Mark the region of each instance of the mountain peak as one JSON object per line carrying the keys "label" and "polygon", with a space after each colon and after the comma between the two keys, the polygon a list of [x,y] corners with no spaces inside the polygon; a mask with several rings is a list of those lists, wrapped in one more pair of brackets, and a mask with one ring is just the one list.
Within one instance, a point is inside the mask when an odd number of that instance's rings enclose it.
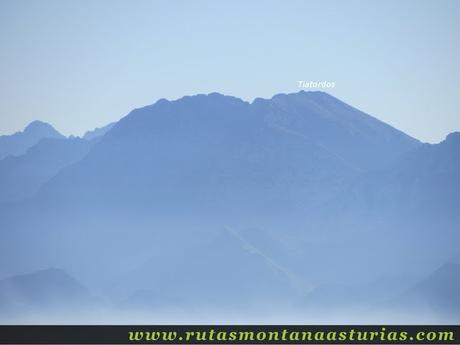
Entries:
{"label": "mountain peak", "polygon": [[178,101],[182,101],[203,102],[201,101],[208,102],[218,102],[225,103],[223,102],[243,103],[247,103],[240,99],[240,98],[229,95],[225,95],[217,92],[210,92],[212,93],[204,94],[199,94],[187,96],[181,97],[183,98],[178,99]]}
{"label": "mountain peak", "polygon": [[47,123],[42,121],[36,120],[35,120],[25,127],[24,132],[29,132],[27,133],[34,132],[41,132],[39,133],[47,132],[57,134],[55,133],[59,134],[59,132],[54,129],[54,127]]}
{"label": "mountain peak", "polygon": [[218,102],[222,103],[226,102],[241,103],[248,103],[237,97],[216,92],[210,92],[212,93],[205,94],[203,93],[191,95],[186,95],[177,99],[173,100],[169,100],[164,98],[158,100],[153,104],[145,107],[158,106],[164,106],[179,103],[187,104],[191,103],[195,104],[196,103],[201,103]]}
{"label": "mountain peak", "polygon": [[64,138],[64,136],[54,129],[50,124],[40,121],[34,121],[27,125],[23,131],[19,131],[11,135],[0,136],[0,160],[10,155],[15,156],[24,154],[27,150],[38,143],[41,139],[48,138]]}
{"label": "mountain peak", "polygon": [[445,140],[446,142],[455,143],[453,142],[460,143],[460,132],[453,132],[448,134]]}
{"label": "mountain peak", "polygon": [[103,136],[109,131],[110,131],[115,124],[115,122],[113,122],[101,127],[96,127],[95,129],[87,131],[83,136],[83,139],[89,140],[93,140],[93,139],[102,137]]}
{"label": "mountain peak", "polygon": [[286,93],[278,93],[274,95],[270,98],[266,98],[258,97],[254,99],[252,103],[266,102],[279,100],[286,99],[290,99],[302,97],[303,98],[310,98],[327,97],[335,99],[336,98],[327,93],[322,91],[308,91],[302,90],[298,92]]}

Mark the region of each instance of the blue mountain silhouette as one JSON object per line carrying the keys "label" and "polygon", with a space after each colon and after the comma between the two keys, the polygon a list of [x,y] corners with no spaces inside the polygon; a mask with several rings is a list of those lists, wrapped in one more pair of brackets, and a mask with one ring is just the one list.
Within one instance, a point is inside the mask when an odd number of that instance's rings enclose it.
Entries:
{"label": "blue mountain silhouette", "polygon": [[0,307],[2,311],[0,318],[1,322],[11,322],[29,317],[36,317],[41,315],[42,319],[46,319],[48,313],[53,312],[63,315],[70,314],[69,310],[78,311],[84,304],[89,305],[95,301],[86,287],[62,270],[53,268],[49,268],[40,271],[12,276],[0,280]]}
{"label": "blue mountain silhouette", "polygon": [[83,139],[90,140],[97,139],[95,138],[100,138],[106,134],[115,124],[116,123],[109,123],[109,124],[99,128],[96,128],[92,130],[88,131],[83,135]]}
{"label": "blue mountain silhouette", "polygon": [[63,138],[64,136],[59,133],[49,124],[39,121],[33,121],[21,132],[10,135],[6,135],[0,136],[0,160],[10,155],[16,156],[23,154],[31,147],[38,143],[41,139],[48,138]]}
{"label": "blue mountain silhouette", "polygon": [[54,176],[63,168],[73,163],[80,161],[89,151],[93,144],[88,141],[77,138],[47,138],[41,140],[35,145],[27,150],[25,154],[18,156],[9,156],[0,161],[0,189],[2,193],[0,196],[0,202],[24,200],[23,199],[32,197],[44,183]]}
{"label": "blue mountain silhouette", "polygon": [[460,300],[458,293],[460,286],[460,265],[453,263],[446,263],[435,270],[419,282],[396,298],[391,301],[393,308],[401,310],[408,310],[414,313],[424,313],[434,315],[441,322],[458,322],[460,319]]}
{"label": "blue mountain silhouette", "polygon": [[[217,94],[187,96],[175,101],[161,100],[152,105],[134,110],[114,125],[104,136],[92,141],[90,151],[77,161],[60,168],[29,200],[0,205],[1,240],[0,245],[0,275],[59,264],[90,287],[120,302],[126,307],[144,305],[168,307],[187,306],[193,309],[206,304],[216,307],[241,306],[250,301],[309,306],[299,302],[316,295],[316,306],[327,302],[325,296],[337,293],[337,286],[350,286],[351,295],[371,288],[383,276],[399,276],[409,272],[419,277],[425,276],[458,251],[459,153],[458,134],[452,134],[440,144],[423,144],[398,130],[322,92],[301,92],[246,102],[234,97]],[[388,278],[389,288],[365,294],[360,303],[368,305],[391,297],[385,290],[395,293],[403,288],[402,280]],[[16,252],[20,246],[26,255]]]}

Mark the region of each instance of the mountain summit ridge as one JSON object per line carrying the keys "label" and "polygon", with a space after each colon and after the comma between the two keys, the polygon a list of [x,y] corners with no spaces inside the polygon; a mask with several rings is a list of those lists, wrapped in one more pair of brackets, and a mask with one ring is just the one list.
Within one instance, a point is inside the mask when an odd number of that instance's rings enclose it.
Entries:
{"label": "mountain summit ridge", "polygon": [[[311,92],[300,92],[292,94],[279,94],[269,99],[249,103],[235,97],[216,93],[185,96],[174,101],[161,100],[151,105],[135,109],[115,124],[83,160],[73,166],[74,174],[80,175],[79,169],[85,170],[86,181],[94,184],[94,188],[106,190],[103,194],[110,195],[113,188],[107,184],[119,174],[118,180],[129,180],[128,184],[140,185],[125,192],[130,196],[136,189],[144,196],[147,186],[166,192],[164,187],[174,182],[176,190],[188,190],[194,186],[203,188],[214,193],[228,183],[245,194],[253,188],[267,190],[267,186],[279,188],[281,183],[295,184],[297,180],[304,185],[314,187],[314,180],[329,178],[331,187],[344,177],[361,170],[371,169],[419,145],[418,141],[356,109],[339,102],[333,97],[325,93]],[[61,174],[42,190],[53,190],[57,193],[66,188],[64,180],[71,177]],[[51,186],[55,181],[62,187]],[[84,189],[74,191],[78,196]],[[283,99],[282,105],[275,99]],[[247,182],[253,187],[248,189]]]}
{"label": "mountain summit ridge", "polygon": [[[235,97],[214,93],[208,95],[186,96],[174,101],[160,100],[151,105],[135,109],[119,121],[104,135],[90,142],[89,151],[48,179],[30,199],[0,205],[0,245],[0,274],[12,274],[58,265],[90,287],[126,300],[146,299],[172,301],[219,296],[211,302],[218,308],[227,301],[244,302],[253,297],[230,285],[242,278],[252,295],[259,295],[259,277],[265,277],[265,294],[284,304],[294,291],[302,301],[304,289],[330,283],[341,285],[366,284],[384,275],[410,272],[424,274],[458,252],[458,185],[460,170],[456,140],[459,135],[451,134],[445,142],[435,145],[425,144],[325,93],[317,92],[299,92],[246,102]],[[238,241],[218,231],[229,228],[246,241]],[[199,272],[208,279],[204,285],[195,284],[193,272]],[[29,254],[18,258],[17,246]],[[245,275],[240,273],[243,263],[248,263]],[[146,289],[150,291],[146,295],[138,292]],[[221,275],[233,277],[227,281]]]}
{"label": "mountain summit ridge", "polygon": [[41,121],[36,120],[28,124],[23,131],[19,131],[13,134],[0,136],[0,160],[10,155],[15,156],[22,155],[30,148],[36,144],[42,139],[49,138],[63,138],[65,137],[49,124]]}

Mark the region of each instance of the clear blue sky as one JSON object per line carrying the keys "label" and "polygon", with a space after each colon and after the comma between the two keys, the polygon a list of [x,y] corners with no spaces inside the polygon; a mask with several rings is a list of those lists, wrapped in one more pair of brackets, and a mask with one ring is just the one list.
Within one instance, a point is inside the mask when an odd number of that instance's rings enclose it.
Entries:
{"label": "clear blue sky", "polygon": [[299,91],[297,80],[335,81],[337,87],[325,91],[424,141],[437,142],[453,131],[460,130],[459,96],[460,66],[460,1],[170,1],[77,1],[42,1],[0,0],[0,134],[12,133],[36,118],[47,121],[65,134],[81,134],[86,130],[119,119],[134,108],[152,103],[161,98],[175,99],[186,94],[207,93],[215,91],[251,100],[256,96],[269,97],[275,93]]}

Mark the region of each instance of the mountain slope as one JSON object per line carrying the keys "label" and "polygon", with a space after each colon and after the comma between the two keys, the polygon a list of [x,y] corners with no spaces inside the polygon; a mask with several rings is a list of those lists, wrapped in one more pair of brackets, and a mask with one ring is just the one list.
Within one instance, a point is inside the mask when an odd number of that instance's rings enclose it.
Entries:
{"label": "mountain slope", "polygon": [[[457,206],[460,200],[460,133],[450,133],[445,140],[438,144],[424,144],[408,152],[384,168],[361,175],[344,192],[341,197],[331,206],[334,211],[338,206],[342,215],[350,213],[354,218],[358,212],[362,218],[373,217],[378,214],[392,218],[405,217],[418,221],[420,226],[435,225],[439,221],[456,224],[457,220]],[[425,215],[436,215],[435,223],[424,218]]]}
{"label": "mountain slope", "polygon": [[[33,199],[19,205],[5,205],[0,208],[0,224],[4,230],[0,244],[0,273],[52,265],[57,262],[88,283],[101,289],[115,282],[117,278],[150,260],[153,250],[161,254],[158,259],[166,268],[177,269],[181,265],[169,266],[171,253],[163,250],[169,242],[178,253],[201,253],[201,262],[191,254],[183,260],[202,275],[209,274],[211,286],[213,276],[224,282],[219,266],[225,266],[237,276],[237,269],[249,259],[248,272],[244,275],[248,289],[259,287],[257,279],[261,276],[290,295],[291,280],[268,273],[267,262],[259,256],[251,256],[236,244],[227,249],[230,239],[213,242],[213,247],[197,249],[196,244],[209,243],[223,226],[245,228],[256,226],[273,235],[273,241],[265,241],[257,236],[249,242],[256,248],[267,246],[266,257],[302,277],[301,282],[319,283],[329,277],[341,279],[348,274],[346,267],[348,252],[338,262],[328,233],[314,237],[315,228],[309,226],[318,214],[318,208],[333,197],[353,178],[420,145],[416,140],[326,94],[301,92],[248,103],[236,98],[215,94],[185,97],[175,101],[162,100],[150,106],[134,110],[114,126],[91,150],[82,160],[65,168],[44,185]],[[187,294],[186,285],[180,279],[163,286],[163,290],[171,289],[176,295]],[[19,242],[29,256],[18,259],[14,250]],[[352,253],[360,253],[360,246],[351,246],[345,249]],[[293,255],[278,254],[279,248]],[[209,267],[203,270],[202,262],[210,262]],[[192,290],[199,294],[199,287],[195,285]],[[148,273],[149,284],[155,279]],[[22,243],[21,238],[29,238],[28,243]],[[217,286],[217,293],[226,286]],[[132,289],[137,290],[138,286],[133,282]],[[220,250],[228,256],[220,257]],[[362,265],[372,266],[361,260]]]}
{"label": "mountain slope", "polygon": [[394,308],[405,309],[411,312],[421,312],[433,314],[443,320],[460,320],[460,298],[458,292],[460,289],[460,264],[449,263],[441,266],[427,277],[403,294],[397,300],[393,300]]}
{"label": "mountain slope", "polygon": [[83,135],[83,139],[87,140],[91,140],[102,137],[103,136],[115,125],[115,122],[111,123],[109,123],[109,124],[99,128],[96,128],[90,131],[88,131]]}
{"label": "mountain slope", "polygon": [[64,138],[64,136],[59,133],[49,124],[39,121],[34,121],[27,126],[24,131],[9,135],[0,136],[0,160],[10,155],[16,156],[23,154],[31,147],[38,143],[41,139],[48,138]]}
{"label": "mountain slope", "polygon": [[440,144],[424,144],[408,152],[384,168],[359,175],[336,196],[322,206],[312,222],[311,228],[320,229],[334,240],[328,244],[338,248],[337,254],[347,257],[349,267],[360,267],[364,258],[375,257],[374,266],[367,268],[378,271],[383,270],[390,275],[394,269],[401,269],[401,262],[405,263],[406,269],[412,273],[425,274],[438,267],[458,253],[460,215],[459,211],[460,199],[460,134],[452,133]]}
{"label": "mountain slope", "polygon": [[90,303],[92,298],[87,289],[77,281],[62,270],[56,269],[46,269],[27,274],[13,276],[0,280],[0,307],[2,311],[0,316],[0,320],[11,322],[16,317],[20,317],[24,318],[33,314],[39,315],[40,312],[43,315],[51,310],[55,311],[59,311],[64,314],[69,313],[69,309],[81,308],[84,304]]}
{"label": "mountain slope", "polygon": [[135,285],[139,289],[125,301],[125,305],[136,306],[144,305],[144,308],[157,307],[214,308],[219,305],[227,310],[232,309],[267,306],[265,301],[270,300],[275,304],[288,301],[300,293],[289,272],[277,262],[270,257],[270,253],[265,252],[254,246],[234,230],[226,228],[215,231],[214,235],[201,239],[201,243],[196,243],[188,247],[179,243],[165,250],[158,250],[152,254],[152,258],[147,261],[119,281],[126,287],[126,281],[131,281],[131,290]]}
{"label": "mountain slope", "polygon": [[[384,161],[416,146],[418,142],[396,130],[336,100],[326,93],[303,93],[279,96],[267,101],[258,100],[250,104],[235,98],[215,94],[187,97],[171,102],[163,100],[153,105],[135,110],[117,124],[82,162],[54,179],[44,191],[57,198],[62,191],[84,197],[96,189],[101,199],[112,201],[115,193],[132,202],[158,206],[159,199],[165,210],[169,202],[180,208],[191,203],[195,206],[211,204],[215,207],[220,205],[227,210],[226,204],[242,203],[241,212],[247,203],[264,210],[282,205],[303,208],[336,189],[344,180],[359,171],[373,166],[376,161]],[[363,147],[372,152],[373,161],[367,165],[368,157],[362,154]],[[366,128],[372,128],[371,133],[365,133]],[[68,184],[69,178],[76,182]]]}
{"label": "mountain slope", "polygon": [[254,100],[254,107],[266,114],[267,121],[272,125],[308,139],[322,147],[357,169],[363,171],[382,166],[399,155],[420,144],[417,140],[363,112],[351,106],[324,92],[308,92],[302,91],[295,94],[283,94],[275,95],[271,100],[258,99]]}
{"label": "mountain slope", "polygon": [[2,192],[0,196],[0,202],[12,201],[16,201],[31,197],[42,185],[63,168],[80,160],[87,154],[93,145],[88,141],[76,138],[54,139],[49,138],[43,139],[24,154],[19,156],[10,156],[0,161],[0,189]]}

